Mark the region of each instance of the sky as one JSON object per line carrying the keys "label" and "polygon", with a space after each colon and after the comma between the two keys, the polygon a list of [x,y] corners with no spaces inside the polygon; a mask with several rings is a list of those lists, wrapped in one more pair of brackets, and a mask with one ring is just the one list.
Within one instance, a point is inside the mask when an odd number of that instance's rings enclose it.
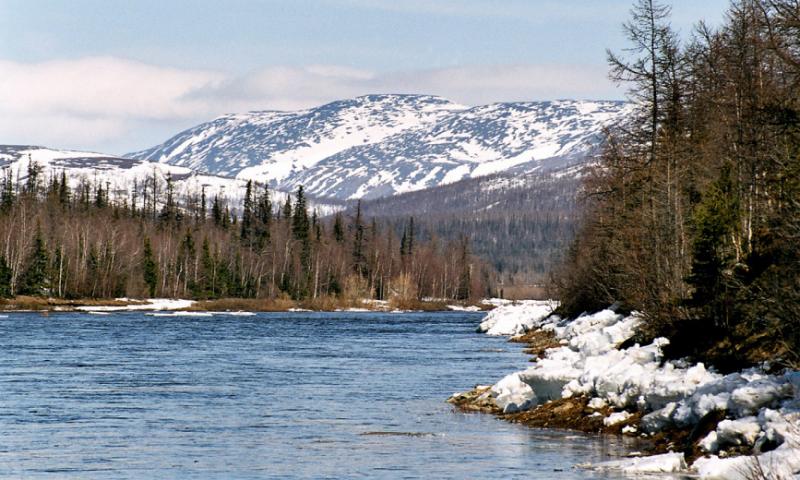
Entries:
{"label": "sky", "polygon": [[[371,93],[433,93],[468,106],[495,102],[561,99],[624,99],[624,88],[608,81],[605,48],[620,52],[626,45],[621,26],[628,16],[631,0],[0,0],[0,144],[31,144],[121,154],[158,144],[180,131],[225,113],[268,109],[295,110]],[[686,37],[698,20],[719,24],[729,0],[671,0],[673,26]]]}

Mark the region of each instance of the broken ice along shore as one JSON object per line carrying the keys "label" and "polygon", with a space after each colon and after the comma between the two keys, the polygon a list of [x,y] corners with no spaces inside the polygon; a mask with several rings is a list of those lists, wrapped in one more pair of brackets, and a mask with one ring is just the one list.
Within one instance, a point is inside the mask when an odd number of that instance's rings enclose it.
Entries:
{"label": "broken ice along shore", "polygon": [[471,391],[455,394],[447,401],[464,410],[494,413],[508,420],[538,427],[557,427],[633,435],[649,440],[653,455],[583,466],[587,468],[622,471],[626,473],[686,473],[704,479],[795,479],[800,473],[800,372],[789,370],[778,373],[767,373],[766,366],[723,375],[699,363],[665,359],[662,349],[670,340],[660,337],[647,345],[628,345],[642,319],[638,314],[622,315],[610,309],[568,320],[552,314],[557,304],[553,302],[525,301],[501,306],[488,313],[478,330],[489,335],[504,335],[529,344],[529,352],[538,356],[529,368],[511,373],[490,386],[478,386]]}

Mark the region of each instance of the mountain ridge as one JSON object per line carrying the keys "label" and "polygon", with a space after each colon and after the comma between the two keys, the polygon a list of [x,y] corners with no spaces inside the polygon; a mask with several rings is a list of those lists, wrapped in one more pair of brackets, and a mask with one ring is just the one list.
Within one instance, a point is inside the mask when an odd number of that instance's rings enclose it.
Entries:
{"label": "mountain ridge", "polygon": [[269,183],[274,189],[291,190],[302,184],[311,195],[347,200],[377,198],[452,183],[459,180],[515,170],[522,172],[557,169],[592,155],[602,140],[604,129],[624,116],[627,103],[620,101],[564,100],[536,102],[504,102],[468,107],[434,95],[377,94],[330,102],[318,107],[290,112],[270,110],[224,115],[181,132],[159,145],[125,155],[133,158],[187,167],[197,171]]}

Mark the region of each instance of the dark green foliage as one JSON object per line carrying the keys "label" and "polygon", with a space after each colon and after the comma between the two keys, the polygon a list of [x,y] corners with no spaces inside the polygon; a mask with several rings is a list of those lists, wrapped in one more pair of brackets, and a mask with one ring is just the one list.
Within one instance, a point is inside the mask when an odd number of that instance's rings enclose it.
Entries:
{"label": "dark green foliage", "polygon": [[29,157],[26,184],[24,188],[24,192],[29,195],[34,195],[38,194],[40,183],[40,179],[42,168],[37,162],[30,160],[30,154]]}
{"label": "dark green foliage", "polygon": [[353,226],[353,264],[355,272],[364,277],[367,273],[367,267],[365,254],[364,229],[361,206],[361,202],[357,201],[357,208]]}
{"label": "dark green foliage", "polygon": [[271,199],[268,186],[265,183],[263,191],[259,196],[256,205],[256,224],[255,228],[256,242],[257,249],[263,249],[266,245],[270,243],[271,235],[272,216],[273,216]]}
{"label": "dark green foliage", "polygon": [[281,213],[284,220],[288,220],[292,219],[292,209],[291,198],[287,195],[286,199],[283,206]]}
{"label": "dark green foliage", "polygon": [[[460,300],[466,300],[472,297],[472,266],[470,262],[469,241],[467,237],[463,236],[460,242],[460,259],[459,263],[462,270],[459,276],[456,298]],[[411,223],[411,228],[413,228],[413,220]]]}
{"label": "dark green foliage", "polygon": [[44,238],[40,227],[37,226],[32,248],[19,286],[18,293],[25,295],[46,295],[49,290],[49,258]]}
{"label": "dark green foliage", "polygon": [[167,173],[166,180],[166,197],[161,211],[159,215],[159,219],[163,226],[173,226],[180,223],[181,215],[176,201],[174,189],[174,183],[170,173]]}
{"label": "dark green foliage", "polygon": [[306,201],[302,186],[299,186],[296,194],[296,198],[293,211],[292,222],[292,232],[296,240],[306,241],[309,236],[309,221]]}
{"label": "dark green foliage", "polygon": [[693,244],[692,265],[691,274],[687,280],[694,290],[691,297],[691,304],[701,310],[704,317],[727,323],[730,316],[728,309],[731,301],[729,293],[729,280],[725,270],[730,264],[734,256],[727,241],[728,236],[738,222],[739,208],[729,164],[722,168],[719,179],[707,189],[700,204],[696,207],[693,221],[695,233]]}
{"label": "dark green foliage", "polygon": [[715,31],[702,24],[690,44],[681,46],[668,24],[669,9],[649,0],[639,0],[626,27],[635,59],[623,59],[610,54],[613,78],[627,82],[637,107],[628,127],[612,131],[598,166],[586,176],[587,213],[565,267],[557,279],[564,313],[572,314],[613,302],[645,314],[639,340],[646,341],[657,335],[671,338],[665,353],[676,357],[691,356],[726,370],[769,360],[772,364],[800,365],[800,214],[800,34],[795,1],[733,2],[722,25]]}
{"label": "dark green foliage", "polygon": [[0,254],[0,298],[8,298],[12,297],[11,280],[12,282],[12,272],[4,256]]}
{"label": "dark green foliage", "polygon": [[[411,295],[445,297],[456,296],[457,273],[452,253],[456,249],[434,244],[422,248],[425,261],[413,262],[417,270],[400,270],[392,229],[385,229],[376,219],[365,220],[362,212],[356,218],[353,237],[347,235],[339,214],[339,227],[327,235],[324,223],[316,210],[309,219],[306,195],[301,187],[287,210],[292,216],[275,218],[266,186],[257,196],[252,189],[245,196],[245,205],[232,207],[220,196],[215,197],[211,210],[216,222],[203,222],[203,199],[191,192],[180,197],[174,193],[170,177],[161,189],[156,172],[142,183],[136,182],[129,198],[119,194],[109,196],[110,186],[78,178],[74,195],[61,195],[69,180],[52,174],[44,188],[11,199],[7,214],[0,215],[0,232],[19,232],[15,235],[0,235],[0,250],[18,265],[21,273],[11,270],[15,292],[75,299],[156,296],[205,299],[231,297],[268,299],[287,295],[299,301],[314,301],[327,295],[346,295],[348,301],[371,295],[380,299],[391,293],[390,285],[402,274]],[[22,191],[11,179],[3,191]],[[48,251],[45,238],[57,247]],[[198,235],[204,239],[199,249],[196,243]],[[32,225],[41,225],[35,236]],[[353,266],[354,250],[359,264]],[[339,229],[338,242],[332,232]]]}
{"label": "dark green foliage", "polygon": [[13,182],[10,168],[4,169],[4,173],[0,190],[0,213],[9,213],[14,203],[15,198]]}
{"label": "dark green foliage", "polygon": [[333,232],[335,241],[340,244],[344,242],[344,237],[345,235],[343,221],[341,212],[336,212],[334,219]]}
{"label": "dark green foliage", "polygon": [[208,238],[204,238],[201,248],[200,265],[200,272],[198,281],[195,283],[193,293],[196,298],[207,299],[216,298],[218,293],[216,265],[216,261],[212,256],[209,243]]}
{"label": "dark green foliage", "polygon": [[145,237],[144,242],[144,246],[142,262],[142,266],[143,278],[148,290],[150,297],[155,297],[158,284],[158,267],[155,260],[150,240],[149,238]]}
{"label": "dark green foliage", "polygon": [[223,220],[223,213],[220,200],[218,195],[215,195],[212,206],[212,218],[215,226],[222,226]]}
{"label": "dark green foliage", "polygon": [[66,175],[66,171],[62,170],[61,175],[61,179],[58,185],[58,197],[59,203],[63,206],[67,206],[70,201],[70,196],[71,194]]}
{"label": "dark green foliage", "polygon": [[254,223],[254,203],[253,196],[252,181],[249,179],[246,185],[246,190],[243,202],[242,219],[240,225],[240,237],[244,240],[248,240],[253,237]]}

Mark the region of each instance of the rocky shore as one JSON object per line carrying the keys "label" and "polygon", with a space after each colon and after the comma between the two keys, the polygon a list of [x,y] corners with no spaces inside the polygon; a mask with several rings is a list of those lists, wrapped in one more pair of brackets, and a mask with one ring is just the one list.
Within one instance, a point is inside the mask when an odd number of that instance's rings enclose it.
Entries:
{"label": "rocky shore", "polygon": [[608,310],[570,320],[550,314],[556,306],[551,302],[528,301],[499,307],[488,314],[478,330],[491,335],[504,335],[527,344],[532,363],[528,368],[511,373],[493,385],[478,386],[471,390],[453,395],[448,401],[461,410],[494,414],[506,420],[538,428],[564,428],[588,432],[637,436],[646,443],[648,456],[583,466],[589,468],[618,470],[631,473],[686,473],[708,479],[794,479],[800,472],[800,372],[790,370],[776,371],[768,365],[724,375],[699,363],[665,359],[662,350],[669,340],[660,338],[647,345],[630,344],[640,320],[636,314],[624,315]]}

